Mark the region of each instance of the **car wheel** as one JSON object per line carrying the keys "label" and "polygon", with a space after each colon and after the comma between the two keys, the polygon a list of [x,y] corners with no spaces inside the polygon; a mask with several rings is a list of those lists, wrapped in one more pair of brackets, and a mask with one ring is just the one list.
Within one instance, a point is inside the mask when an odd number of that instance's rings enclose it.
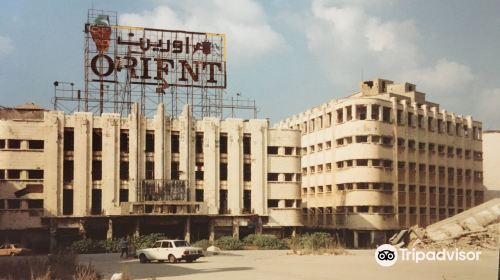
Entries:
{"label": "car wheel", "polygon": [[172,263],[176,263],[177,261],[177,260],[174,255],[170,254],[168,257],[169,262]]}
{"label": "car wheel", "polygon": [[148,261],[147,257],[143,254],[140,254],[139,257],[140,263],[147,263]]}
{"label": "car wheel", "polygon": [[11,255],[9,256],[15,256],[17,255],[13,252],[9,254]]}

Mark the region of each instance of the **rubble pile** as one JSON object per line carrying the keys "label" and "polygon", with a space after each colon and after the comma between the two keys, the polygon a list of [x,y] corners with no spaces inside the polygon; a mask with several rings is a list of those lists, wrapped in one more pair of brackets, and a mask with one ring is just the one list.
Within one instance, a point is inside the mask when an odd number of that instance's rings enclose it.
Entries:
{"label": "rubble pile", "polygon": [[396,234],[390,239],[390,243],[397,247],[405,247],[418,249],[431,250],[446,248],[456,248],[470,250],[482,250],[486,249],[493,250],[498,250],[500,247],[500,199],[495,199],[454,216],[423,228],[417,226],[403,230]]}

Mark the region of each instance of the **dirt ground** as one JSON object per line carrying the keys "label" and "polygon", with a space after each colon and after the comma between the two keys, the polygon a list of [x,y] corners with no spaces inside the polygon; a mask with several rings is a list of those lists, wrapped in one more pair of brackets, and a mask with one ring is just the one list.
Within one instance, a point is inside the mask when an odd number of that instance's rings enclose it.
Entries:
{"label": "dirt ground", "polygon": [[417,264],[409,262],[397,262],[393,267],[381,267],[374,261],[374,250],[351,250],[350,255],[334,256],[305,256],[289,255],[287,251],[233,251],[214,256],[204,257],[193,263],[182,262],[177,264],[155,263],[140,264],[137,259],[121,260],[117,254],[80,255],[79,260],[85,263],[90,261],[108,280],[113,273],[126,270],[135,279],[184,279],[253,280],[262,279],[283,280],[316,279],[314,280],[357,279],[369,280],[376,279],[390,280],[395,279],[423,279],[427,280],[436,279],[442,280],[463,279],[498,279],[498,259],[499,253],[495,251],[483,251],[479,261],[430,262],[426,261]]}

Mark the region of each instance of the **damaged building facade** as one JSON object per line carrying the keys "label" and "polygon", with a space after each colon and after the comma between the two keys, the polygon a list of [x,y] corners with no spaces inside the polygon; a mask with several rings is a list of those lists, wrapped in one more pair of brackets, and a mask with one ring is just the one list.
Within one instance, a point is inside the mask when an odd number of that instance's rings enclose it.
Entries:
{"label": "damaged building facade", "polygon": [[291,235],[301,226],[300,167],[300,131],[291,129],[271,129],[267,120],[254,119],[246,120],[241,119],[193,118],[189,105],[178,118],[167,117],[161,104],[152,118],[143,116],[136,105],[126,118],[109,112],[98,116],[84,112],[66,114],[60,111],[48,111],[37,108],[0,109],[0,233],[2,241],[20,242],[36,249],[45,250],[49,240],[52,247],[82,237],[102,239],[161,232],[172,238],[181,238],[189,240],[214,239],[226,235],[241,237],[251,233],[269,233],[279,235]]}
{"label": "damaged building facade", "polygon": [[302,221],[306,227],[319,229],[334,230],[341,235],[347,244],[354,247],[372,247],[377,244],[383,244],[395,231],[415,225],[424,226],[454,215],[483,202],[484,196],[482,157],[482,124],[471,117],[452,113],[425,99],[425,94],[417,91],[415,85],[407,83],[396,84],[388,80],[377,79],[360,83],[360,91],[348,97],[331,101],[281,121],[275,127],[301,130],[302,162]]}

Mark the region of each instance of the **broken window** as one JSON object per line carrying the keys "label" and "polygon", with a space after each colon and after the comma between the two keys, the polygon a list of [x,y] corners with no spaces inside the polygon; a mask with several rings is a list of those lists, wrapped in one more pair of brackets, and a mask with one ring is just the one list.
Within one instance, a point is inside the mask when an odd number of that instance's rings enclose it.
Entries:
{"label": "broken window", "polygon": [[73,128],[68,128],[64,130],[64,140],[63,138],[64,144],[64,151],[74,151],[74,133]]}
{"label": "broken window", "polygon": [[129,162],[127,161],[120,161],[120,180],[129,180]]}
{"label": "broken window", "polygon": [[196,189],[195,192],[195,198],[196,202],[203,202],[204,200],[204,190],[202,189]]}
{"label": "broken window", "polygon": [[179,146],[180,148],[179,141],[179,134],[174,132],[172,132],[171,139],[171,152],[174,153],[179,153]]}
{"label": "broken window", "polygon": [[246,155],[250,155],[251,153],[251,135],[249,134],[244,134],[243,141],[243,153]]}
{"label": "broken window", "polygon": [[94,215],[98,215],[102,214],[102,193],[101,189],[92,189],[91,200],[91,214]]}
{"label": "broken window", "polygon": [[228,149],[228,137],[226,133],[220,135],[220,153],[222,154],[226,154]]}
{"label": "broken window", "polygon": [[152,161],[146,161],[145,164],[145,179],[154,179],[154,162]]}
{"label": "broken window", "polygon": [[28,175],[28,179],[43,179],[44,177],[44,171],[42,170],[29,170],[27,171]]}
{"label": "broken window", "polygon": [[227,200],[228,196],[227,194],[227,190],[224,189],[220,189],[219,192],[219,214],[228,214],[228,204]]}
{"label": "broken window", "polygon": [[228,168],[227,163],[220,163],[220,180],[225,181],[227,180],[228,174]]}
{"label": "broken window", "polygon": [[102,180],[102,161],[98,160],[93,160],[92,163],[92,180],[95,181]]}
{"label": "broken window", "polygon": [[343,115],[343,111],[342,109],[338,109],[336,112],[337,118],[337,123],[342,123],[344,122]]}
{"label": "broken window", "polygon": [[277,155],[278,153],[278,147],[276,146],[268,146],[267,151],[268,154],[271,155]]}
{"label": "broken window", "polygon": [[102,129],[93,129],[92,136],[92,150],[95,151],[102,151]]}
{"label": "broken window", "polygon": [[155,147],[154,138],[154,131],[148,130],[147,132],[146,130],[146,135],[145,152],[154,152],[154,145]]}
{"label": "broken window", "polygon": [[27,201],[28,205],[28,209],[43,209],[43,199],[31,199]]}
{"label": "broken window", "polygon": [[21,147],[21,140],[17,140],[12,139],[8,140],[8,148],[11,149],[20,149]]}
{"label": "broken window", "polygon": [[171,179],[174,180],[179,180],[179,175],[180,177],[179,170],[179,162],[171,162]]}
{"label": "broken window", "polygon": [[128,202],[129,200],[129,190],[127,189],[120,189],[119,198],[119,202]]}
{"label": "broken window", "polygon": [[74,177],[74,164],[73,160],[64,160],[63,169],[63,182],[68,183],[68,182],[72,182]]}
{"label": "broken window", "polygon": [[130,152],[129,151],[129,135],[128,130],[124,129],[121,129],[120,132],[120,151],[126,153]]}
{"label": "broken window", "polygon": [[367,106],[365,105],[356,105],[356,119],[361,120],[366,120],[367,116]]}
{"label": "broken window", "polygon": [[195,142],[195,153],[203,153],[203,143],[204,137],[203,133],[196,133]]}
{"label": "broken window", "polygon": [[28,149],[35,149],[40,150],[44,149],[44,141],[42,140],[29,140],[28,143]]}
{"label": "broken window", "polygon": [[267,207],[270,208],[277,208],[279,203],[279,200],[273,199],[269,199],[267,202]]}
{"label": "broken window", "polygon": [[73,213],[73,190],[71,189],[64,189],[63,192],[63,215],[72,215]]}
{"label": "broken window", "polygon": [[8,179],[20,179],[21,175],[21,170],[13,169],[9,169],[11,170],[7,170],[7,175]]}
{"label": "broken window", "polygon": [[244,190],[243,193],[243,209],[244,213],[251,213],[251,190]]}
{"label": "broken window", "polygon": [[371,104],[372,108],[371,119],[374,120],[378,120],[379,114],[379,110],[380,106],[378,105],[373,104],[372,106]]}
{"label": "broken window", "polygon": [[383,107],[383,114],[382,121],[385,122],[389,123],[390,122],[391,108],[387,107]]}
{"label": "broken window", "polygon": [[278,181],[278,173],[268,173],[267,178],[268,181]]}
{"label": "broken window", "polygon": [[251,164],[245,163],[243,166],[243,179],[246,183],[247,182],[251,181]]}

